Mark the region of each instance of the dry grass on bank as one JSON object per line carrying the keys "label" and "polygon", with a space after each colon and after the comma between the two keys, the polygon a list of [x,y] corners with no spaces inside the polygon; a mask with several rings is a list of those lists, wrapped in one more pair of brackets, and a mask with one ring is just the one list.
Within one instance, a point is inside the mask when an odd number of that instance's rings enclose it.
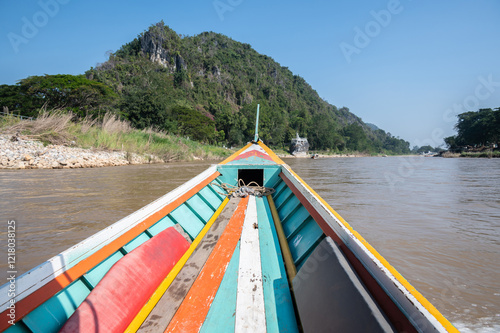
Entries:
{"label": "dry grass on bank", "polygon": [[143,130],[134,129],[128,121],[120,119],[115,115],[106,113],[101,121],[95,119],[85,118],[74,122],[75,115],[56,110],[42,112],[35,120],[21,120],[12,116],[0,117],[0,133],[19,136],[42,141],[45,145],[50,144],[68,145],[103,150],[124,151],[150,157],[154,155],[165,161],[202,159],[207,160],[215,160],[222,159],[230,155],[231,151],[222,147],[202,144],[198,142],[154,130],[150,128]]}

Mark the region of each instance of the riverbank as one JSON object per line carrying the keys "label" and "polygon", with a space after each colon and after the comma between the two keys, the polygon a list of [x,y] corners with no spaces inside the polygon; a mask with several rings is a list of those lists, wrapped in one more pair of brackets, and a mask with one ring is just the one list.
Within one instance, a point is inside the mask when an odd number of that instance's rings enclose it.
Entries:
{"label": "riverbank", "polygon": [[374,156],[387,157],[387,155],[372,155],[355,151],[342,153],[336,153],[325,151],[310,151],[307,153],[299,155],[293,155],[283,149],[276,148],[272,150],[274,151],[278,157],[283,158],[289,158],[308,159],[317,158],[334,158],[357,157],[367,157]]}
{"label": "riverbank", "polygon": [[447,158],[500,158],[500,151],[489,151],[471,152],[467,152],[455,153],[447,151],[440,155],[440,157]]}
{"label": "riverbank", "polygon": [[306,155],[302,155],[296,156],[288,153],[278,152],[280,153],[276,153],[278,157],[283,158],[313,159],[322,158],[341,158],[362,157],[371,157],[375,156],[382,157],[387,157],[387,155],[373,155],[356,152],[349,153],[329,154],[322,154],[320,153],[316,154],[312,154],[310,153]]}
{"label": "riverbank", "polygon": [[157,163],[166,162],[161,159],[153,155],[143,156],[137,154],[120,151],[101,151],[93,149],[86,149],[75,147],[69,147],[61,145],[49,145],[45,146],[42,142],[35,140],[30,140],[22,137],[7,135],[0,135],[0,168],[9,169],[47,169],[80,168],[114,166],[134,164]]}
{"label": "riverbank", "polygon": [[133,129],[128,122],[119,119],[113,115],[105,115],[99,123],[94,120],[84,119],[77,122],[72,121],[73,115],[54,112],[40,114],[36,120],[22,120],[12,117],[0,117],[0,168],[19,169],[44,169],[77,168],[116,166],[134,164],[164,163],[174,161],[212,160],[219,161],[230,155],[233,151],[223,147],[199,143],[188,138],[180,137],[149,129],[141,130]]}

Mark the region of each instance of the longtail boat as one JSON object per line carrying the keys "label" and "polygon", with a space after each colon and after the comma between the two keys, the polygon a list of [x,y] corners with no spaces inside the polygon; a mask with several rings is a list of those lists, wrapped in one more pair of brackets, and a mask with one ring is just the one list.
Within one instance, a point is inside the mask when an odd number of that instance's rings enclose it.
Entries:
{"label": "longtail boat", "polygon": [[287,165],[259,139],[257,129],[254,140],[222,162],[208,169],[176,189],[15,279],[15,289],[10,282],[2,286],[0,292],[0,331],[13,332],[320,332],[458,332],[450,322],[403,277],[358,233]]}

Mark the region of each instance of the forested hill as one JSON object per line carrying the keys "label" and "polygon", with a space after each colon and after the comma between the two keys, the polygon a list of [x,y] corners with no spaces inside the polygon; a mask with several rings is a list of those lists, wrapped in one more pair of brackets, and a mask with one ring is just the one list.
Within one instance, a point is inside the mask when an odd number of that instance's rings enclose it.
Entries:
{"label": "forested hill", "polygon": [[[237,42],[224,35],[211,32],[205,32],[195,36],[181,36],[161,22],[150,28],[109,56],[109,60],[87,71],[84,76],[78,76],[73,79],[86,87],[87,94],[71,91],[77,98],[52,107],[74,108],[80,114],[101,114],[106,110],[120,113],[139,128],[152,126],[169,132],[186,136],[202,141],[223,142],[229,145],[239,146],[252,138],[257,104],[261,105],[259,133],[262,140],[273,147],[286,147],[297,131],[302,137],[307,137],[312,149],[328,149],[336,151],[353,150],[375,153],[387,152],[409,153],[409,143],[373,127],[368,126],[345,107],[339,108],[324,101],[306,81],[269,57],[258,53],[248,44]],[[61,79],[61,75],[60,76],[32,77],[20,81],[16,89],[34,92],[37,86],[47,88],[40,81]],[[12,86],[1,86],[0,91],[0,101],[13,98]],[[58,94],[63,88],[56,91],[42,90],[42,94]],[[89,100],[88,93],[93,91],[91,103],[82,104]],[[25,108],[18,103],[17,108],[26,113]],[[12,90],[5,94],[7,88]]]}

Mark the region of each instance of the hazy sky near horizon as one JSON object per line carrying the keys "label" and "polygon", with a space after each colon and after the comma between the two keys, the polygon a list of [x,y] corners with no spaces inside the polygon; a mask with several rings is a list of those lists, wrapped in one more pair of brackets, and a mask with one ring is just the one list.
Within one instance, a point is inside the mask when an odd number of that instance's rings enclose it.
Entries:
{"label": "hazy sky near horizon", "polygon": [[120,1],[74,0],[0,1],[0,84],[14,84],[26,76],[49,74],[82,74],[91,67],[107,59],[106,51],[115,51],[153,24],[161,20],[181,35],[195,35],[207,30],[222,33],[238,41],[246,43],[306,79],[322,98],[339,107],[345,106],[364,120],[408,141],[413,145],[441,145],[443,137],[454,134],[455,115],[465,111],[500,107],[500,1],[496,0],[405,0],[313,1],[211,0],[174,1],[166,0]]}

